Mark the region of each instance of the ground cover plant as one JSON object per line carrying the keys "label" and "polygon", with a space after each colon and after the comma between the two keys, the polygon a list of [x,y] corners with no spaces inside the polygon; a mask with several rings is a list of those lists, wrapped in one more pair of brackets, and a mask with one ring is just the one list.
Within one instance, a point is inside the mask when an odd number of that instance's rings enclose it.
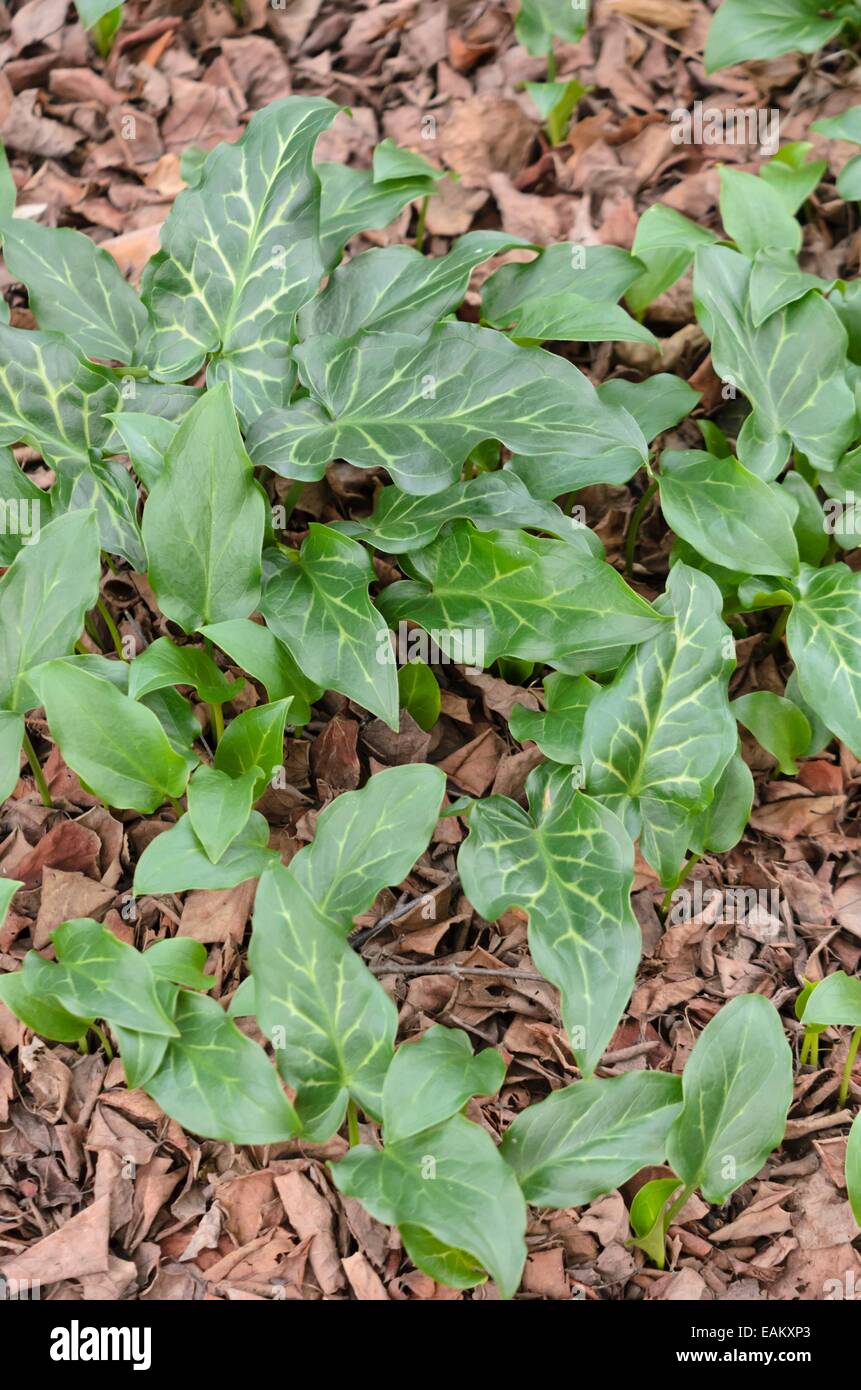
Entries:
{"label": "ground cover plant", "polygon": [[[789,1046],[777,999],[751,986],[710,1011],[681,1065],[605,1073],[642,966],[643,926],[632,897],[644,872],[659,886],[659,927],[676,932],[673,910],[701,859],[733,852],[748,828],[756,794],[750,763],[782,786],[837,742],[861,763],[861,574],[850,564],[861,534],[861,353],[855,279],[811,272],[802,258],[805,218],[828,169],[807,141],[785,142],[757,171],[719,169],[719,231],[657,200],[638,218],[630,249],[480,226],[428,255],[427,227],[453,180],[424,155],[383,138],[363,169],[314,155],[319,141],[349,114],[327,98],[296,94],[265,104],[239,137],[192,156],[137,291],[90,236],[22,218],[8,161],[0,169],[0,239],[8,273],[25,291],[34,326],[0,325],[0,800],[29,780],[44,813],[66,810],[54,760],[100,815],[159,824],[138,843],[123,926],[92,906],[64,915],[0,972],[0,1002],[33,1036],[121,1066],[127,1088],[201,1141],[255,1147],[300,1144],[325,1156],[336,1191],[397,1232],[410,1262],[441,1287],[517,1293],[527,1264],[528,1209],[563,1213],[624,1189],[627,1257],[664,1271],[686,1210],[716,1215],[783,1143],[795,1088],[828,1043],[839,1113],[855,1102],[861,985],[851,972],[814,967],[792,994],[798,1047]],[[555,990],[567,1050],[563,1081],[493,1130],[475,1099],[501,1095],[508,1059],[478,1027],[433,1024],[404,1037],[383,959],[369,963],[362,947],[410,910],[435,923],[434,894],[390,893],[413,879],[438,835],[451,836],[462,900],[483,924],[522,923],[534,987]],[[461,670],[497,699],[522,777],[470,791],[421,741],[454,706],[447,670]],[[333,794],[288,848],[270,813],[324,708],[341,738],[353,713],[388,751]],[[577,356],[586,345],[656,351],[655,304],[691,274],[695,316],[719,391],[711,399],[669,369],[593,382]],[[133,943],[139,903],[176,904],[188,893],[222,894],[256,888],[240,984],[224,999],[203,941],[171,931]],[[532,57],[583,37],[586,11],[539,1],[520,7],[515,36]],[[148,644],[119,629],[109,594],[132,576],[148,590],[158,620]],[[593,490],[629,487],[634,500],[615,557],[588,518]],[[754,643],[774,656],[769,684],[731,694],[739,658]],[[852,1212],[861,1217],[861,1128],[855,1116],[840,1166]],[[555,147],[586,85],[537,102]],[[31,886],[25,860],[0,879],[0,915],[14,919]],[[337,469],[368,505],[320,510],[314,498]],[[644,583],[643,547],[654,525],[671,535],[659,584]],[[404,216],[411,241],[348,253],[349,242]],[[856,128],[852,109],[820,130],[838,139]],[[518,972],[481,959],[485,982]]]}

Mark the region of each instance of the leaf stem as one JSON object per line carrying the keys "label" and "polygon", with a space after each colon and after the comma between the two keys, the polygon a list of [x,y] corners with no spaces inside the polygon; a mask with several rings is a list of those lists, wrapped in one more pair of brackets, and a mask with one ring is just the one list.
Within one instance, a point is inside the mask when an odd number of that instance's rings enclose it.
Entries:
{"label": "leaf stem", "polygon": [[53,802],[40,764],[28,734],[25,729],[23,736],[23,746],[43,805],[49,808],[53,808]]}
{"label": "leaf stem", "polygon": [[361,1142],[359,1130],[358,1113],[357,1106],[351,1097],[348,1102],[347,1114],[349,1145],[350,1148],[357,1146]]}
{"label": "leaf stem", "polygon": [[96,607],[108,630],[115,650],[118,656],[124,661],[126,660],[121,637],[113,618],[101,595],[97,600]]}
{"label": "leaf stem", "polygon": [[216,746],[224,734],[224,720],[222,706],[214,702],[209,704],[214,740]]}
{"label": "leaf stem", "polygon": [[838,1096],[838,1102],[841,1107],[846,1103],[854,1064],[861,1039],[861,1027],[856,1027],[853,1032],[848,1051]]}
{"label": "leaf stem", "polygon": [[113,1051],[110,1043],[106,1035],[99,1025],[94,1022],[90,1025],[92,1031],[96,1034],[106,1054],[109,1061],[113,1060]]}
{"label": "leaf stem", "polygon": [[292,482],[285,498],[284,509],[284,523],[290,520],[305,484],[301,480]]}
{"label": "leaf stem", "polygon": [[179,800],[172,796],[168,795],[168,800],[179,818],[184,814],[182,806]]}
{"label": "leaf stem", "polygon": [[679,1213],[695,1190],[696,1184],[691,1184],[684,1187],[680,1195],[672,1205],[667,1213],[664,1222],[664,1229],[667,1233],[674,1219]]}
{"label": "leaf stem", "polygon": [[423,250],[425,238],[427,217],[430,195],[425,195],[421,202],[419,209],[416,227],[415,238],[415,249],[420,252]]}
{"label": "leaf stem", "polygon": [[788,605],[782,609],[775,622],[765,648],[765,654],[771,653],[777,647],[783,636],[786,628],[791,607]]}
{"label": "leaf stem", "polygon": [[666,915],[672,903],[672,896],[689,875],[702,856],[699,854],[693,854],[683,865],[680,873],[673,884],[668,889],[662,902],[660,911],[662,915]]}
{"label": "leaf stem", "polygon": [[556,81],[557,73],[557,60],[555,51],[552,46],[547,55],[547,81],[552,82]]}
{"label": "leaf stem", "polygon": [[637,537],[640,525],[647,508],[658,487],[658,479],[653,479],[641,496],[631,516],[625,540],[625,569],[629,578],[632,574],[634,563]]}

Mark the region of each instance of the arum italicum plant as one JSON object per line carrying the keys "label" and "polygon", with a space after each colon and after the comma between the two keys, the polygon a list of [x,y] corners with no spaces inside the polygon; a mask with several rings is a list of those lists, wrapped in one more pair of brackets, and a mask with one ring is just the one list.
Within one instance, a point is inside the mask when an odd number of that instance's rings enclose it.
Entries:
{"label": "arum italicum plant", "polygon": [[[258,880],[246,976],[226,1010],[210,996],[203,947],[179,938],[138,951],[92,920],[67,921],[53,934],[53,960],[33,951],[0,982],[0,997],[32,1031],[67,1044],[117,1046],[128,1080],[194,1133],[236,1143],[325,1142],[344,1126],[352,1147],[332,1168],[335,1184],[399,1230],[410,1257],[437,1280],[465,1288],[491,1275],[506,1297],[516,1291],[525,1255],[525,1205],[580,1205],[663,1162],[673,1175],[640,1189],[631,1209],[633,1239],[661,1266],[666,1232],[693,1192],[722,1205],[782,1140],[792,1089],[791,1054],[773,1003],[757,995],[732,999],[703,1028],[681,1076],[645,1070],[607,1078],[595,1074],[630,998],[642,946],[630,900],[636,843],[669,895],[701,855],[731,850],[747,823],[754,787],[738,741],[741,721],[786,774],[836,736],[861,757],[861,578],[837,557],[858,539],[833,519],[859,481],[857,283],[825,282],[798,269],[799,210],[824,171],[803,146],[787,146],[756,176],[722,171],[723,239],[661,206],[642,217],[634,248],[535,247],[498,231],[471,232],[435,259],[401,244],[342,258],[348,240],[432,195],[441,171],[385,142],[367,172],[312,162],[316,138],[337,115],[329,101],[293,96],[256,114],[240,142],[212,150],[176,202],[137,296],[105,252],[81,234],[15,222],[10,178],[0,188],[0,229],[9,272],[27,287],[38,330],[0,329],[0,493],[39,526],[0,535],[0,795],[11,794],[25,759],[45,802],[51,795],[25,720],[40,708],[66,763],[105,806],[147,815],[171,807],[176,822],[151,841],[134,867],[134,894],[169,894]],[[440,710],[434,670],[397,671],[389,632],[406,621],[456,659],[465,633],[482,635],[474,659],[543,683],[543,709],[514,708],[510,734],[534,742],[547,759],[529,776],[526,807],[502,795],[455,803],[469,830],[457,863],[464,894],[488,923],[515,905],[527,913],[531,960],[554,986],[580,1078],[519,1114],[498,1145],[462,1111],[504,1084],[504,1059],[444,1027],[396,1047],[396,1007],[349,940],[353,923],[424,854],[444,805],[445,777],[434,765],[400,765],[339,796],[319,815],[313,841],[284,866],[257,803],[283,762],[285,727],[301,728],[327,689],[396,730],[404,706],[429,728]],[[569,359],[539,344],[655,340],[641,321],[651,301],[693,262],[696,309],[727,392],[748,409],[734,443],[713,421],[701,420],[702,450],[649,449],[697,406],[698,394],[672,374],[594,385]],[[657,504],[675,535],[665,592],[649,603],[607,561],[598,536],[557,503],[591,485],[632,483],[639,494],[626,549],[635,570],[639,521]],[[386,473],[371,515],[310,526],[300,547],[285,541],[288,512],[335,459]],[[103,565],[144,572],[170,630],[132,659],[99,595]],[[794,664],[785,689],[727,698],[736,642],[765,625]],[[455,318],[475,266],[510,249],[521,256],[485,279],[480,325]],[[36,488],[8,446],[35,448],[56,475],[49,492]],[[224,718],[240,687],[224,673],[228,664],[254,686],[257,704]],[[846,1157],[851,1200],[861,1207],[858,1121]],[[377,550],[405,577],[380,589],[371,560]],[[290,482],[287,505],[273,507],[274,474]],[[254,1018],[267,1046],[242,1033],[234,1019]],[[188,693],[210,712],[205,739]],[[2,880],[3,911],[19,885]]]}

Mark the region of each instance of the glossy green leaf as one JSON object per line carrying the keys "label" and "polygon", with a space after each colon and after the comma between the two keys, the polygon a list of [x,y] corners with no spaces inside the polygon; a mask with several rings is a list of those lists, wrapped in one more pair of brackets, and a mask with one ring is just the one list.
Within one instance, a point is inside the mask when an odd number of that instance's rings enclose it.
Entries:
{"label": "glossy green leaf", "polygon": [[577,43],[586,29],[589,8],[588,0],[573,5],[570,0],[520,0],[515,26],[516,38],[532,56],[543,56],[551,51],[555,40],[567,43]]}
{"label": "glossy green leaf", "polygon": [[642,314],[654,300],[681,277],[689,267],[699,246],[710,244],[717,240],[716,235],[708,229],[701,227],[673,209],[662,204],[653,204],[639,219],[632,247],[632,255],[646,267],[627,290],[626,300],[633,313]]}
{"label": "glossy green leaf", "polygon": [[255,424],[248,439],[252,459],[291,479],[318,480],[334,457],[361,467],[385,467],[402,490],[420,494],[439,492],[457,482],[465,459],[483,440],[498,439],[516,453],[528,456],[531,468],[547,478],[541,488],[529,487],[535,496],[554,497],[565,490],[598,481],[625,481],[642,464],[646,448],[639,429],[626,411],[603,405],[586,377],[571,364],[540,349],[521,348],[500,334],[465,323],[444,323],[420,340],[403,334],[369,334],[354,346],[328,334],[308,341],[295,350],[302,376],[314,399],[300,401],[286,410],[270,412]]}
{"label": "glossy green leaf", "polygon": [[52,517],[52,494],[36,486],[16,461],[10,449],[0,448],[0,541],[0,566],[9,566],[22,547],[35,544],[43,527]]}
{"label": "glossy green leaf", "polygon": [[120,439],[120,445],[128,455],[134,470],[147,491],[152,491],[164,469],[164,458],[178,428],[177,422],[138,411],[122,411],[114,416],[114,424]]}
{"label": "glossy green leaf", "polygon": [[169,686],[182,685],[193,687],[202,701],[221,704],[231,699],[242,687],[244,682],[231,683],[203,648],[191,646],[179,647],[167,637],[161,637],[136,656],[130,665],[129,694],[135,699]]}
{"label": "glossy green leaf", "polygon": [[642,939],[629,899],[633,873],[633,845],[622,824],[612,812],[573,787],[569,776],[550,786],[541,767],[528,780],[529,813],[506,797],[494,796],[474,804],[469,816],[469,834],[457,860],[465,893],[481,915],[491,922],[513,905],[528,912],[530,953],[540,973],[561,990],[563,1021],[581,1072],[591,1076],[615,1029],[631,991]]}
{"label": "glossy green leaf", "polygon": [[299,313],[297,323],[300,338],[329,333],[346,340],[362,332],[403,332],[419,336],[458,307],[464,298],[472,269],[490,257],[518,247],[529,248],[531,243],[499,231],[470,232],[459,238],[445,257],[428,258],[409,246],[399,245],[365,251],[334,271],[324,291],[309,302]]}
{"label": "glossy green leaf", "polygon": [[811,739],[810,725],[801,710],[790,701],[769,691],[755,691],[734,700],[730,707],[733,714],[754,736],[760,745],[775,757],[779,771],[786,776],[796,776],[798,769],[796,758],[803,755]]}
{"label": "glossy green leaf", "polygon": [[749,290],[751,319],[754,326],[758,327],[775,312],[796,301],[812,290],[819,290],[824,294],[833,286],[833,282],[799,270],[793,253],[787,250],[776,250],[764,249],[754,255]]}
{"label": "glossy green leaf", "polygon": [[29,303],[40,328],[63,335],[86,357],[132,363],[138,339],[147,321],[146,310],[133,289],[124,279],[114,258],[82,233],[73,230],[43,227],[32,221],[9,221],[2,228],[4,260],[13,278],[27,286]]}
{"label": "glossy green leaf", "polygon": [[265,496],[254,480],[252,466],[243,446],[227,386],[219,386],[204,395],[182,422],[166,454],[164,470],[148,497],[144,511],[143,535],[149,561],[149,577],[163,612],[188,633],[208,623],[248,617],[258,604],[261,587],[261,555],[267,506]]}
{"label": "glossy green leaf", "polygon": [[237,412],[247,421],[269,406],[286,404],[294,379],[290,358],[291,331],[296,310],[314,294],[325,268],[320,243],[320,185],[311,161],[316,137],[332,123],[338,108],[325,99],[297,96],[275,101],[254,115],[239,142],[220,144],[207,158],[199,185],[179,194],[161,232],[161,250],[145,280],[144,298],[153,318],[153,332],[141,351],[155,377],[170,381],[188,381],[209,359],[208,384],[228,383]]}
{"label": "glossy green leaf", "polygon": [[383,888],[401,883],[428,844],[440,814],[445,785],[444,773],[429,764],[410,764],[385,770],[372,776],[361,790],[338,795],[318,816],[314,840],[294,857],[289,868],[323,914],[342,921],[348,930],[351,918],[368,909]]}
{"label": "glossy green leaf", "polygon": [[753,409],[752,424],[746,423],[748,449],[739,437],[738,455],[747,468],[765,478],[776,477],[786,456],[776,448],[781,436],[790,441],[817,467],[832,468],[853,438],[856,418],[854,399],[845,378],[846,336],[832,307],[819,296],[809,295],[774,314],[758,328],[752,323],[750,301],[751,264],[746,258],[725,247],[708,246],[697,251],[694,290],[698,315],[712,341],[713,367],[722,380],[734,382],[749,398]]}
{"label": "glossy green leaf", "polygon": [[688,1058],[682,1080],[684,1105],[669,1133],[667,1155],[671,1168],[691,1188],[699,1187],[705,1201],[719,1206],[745,1181],[757,1173],[771,1151],[781,1143],[793,1091],[792,1058],[777,1010],[769,1000],[755,994],[736,997],[724,1005],[705,1027]]}
{"label": "glossy green leaf", "polygon": [[52,491],[53,516],[67,511],[94,510],[96,515],[100,548],[110,554],[119,555],[128,560],[132,568],[142,572],[146,567],[146,556],[137,519],[138,495],[135,480],[125,466],[117,459],[94,460],[70,459],[60,466],[55,487]]}
{"label": "glossy green leaf", "polygon": [[616,1078],[575,1082],[522,1111],[505,1133],[500,1151],[514,1170],[527,1201],[541,1207],[567,1207],[583,1205],[620,1186],[641,1168],[664,1161],[669,1128],[681,1109],[682,1085],[679,1077],[657,1071],[633,1072]]}
{"label": "glossy green leaf", "polygon": [[687,383],[674,374],[659,373],[640,382],[629,381],[623,378],[614,378],[604,382],[598,388],[599,399],[611,405],[624,408],[635,420],[649,443],[658,435],[680,423],[694,408],[700,399],[700,393],[693,390]]}
{"label": "glossy green leaf", "polygon": [[861,980],[848,976],[842,971],[836,971],[817,984],[811,991],[802,1016],[804,1025],[817,1024],[825,1026],[842,1025],[861,1027]]}
{"label": "glossy green leaf", "polygon": [[245,619],[233,619],[220,623],[207,625],[200,629],[201,633],[222,649],[239,666],[264,685],[269,702],[291,699],[290,712],[291,722],[299,727],[305,725],[311,717],[311,706],[323,694],[323,688],[310,681],[294,660],[289,651],[268,627]]}
{"label": "glossy green leaf", "polygon": [[317,1141],[328,1139],[342,1123],[350,1095],[372,1116],[380,1118],[383,1083],[392,1055],[397,1022],[396,1009],[381,986],[347,942],[341,923],[324,914],[290,869],[276,864],[261,877],[256,896],[249,961],[254,981],[254,1001],[259,1025],[272,1041],[280,1074],[296,1091],[295,1103],[305,1137]]}
{"label": "glossy green leaf", "polygon": [[728,708],[727,683],[735,662],[730,634],[721,618],[721,596],[711,579],[680,563],[670,571],[666,592],[655,604],[657,610],[673,617],[673,622],[630,654],[612,681],[591,702],[585,718],[584,741],[587,786],[594,795],[657,798],[696,811],[709,803],[719,778],[737,744],[735,722]]}
{"label": "glossy green leaf", "polygon": [[[496,1281],[503,1296],[512,1297],[517,1288],[525,1258],[526,1207],[513,1173],[501,1158],[487,1132],[458,1114],[437,1127],[376,1150],[363,1145],[351,1149],[332,1169],[334,1181],[344,1195],[357,1198],[377,1220],[426,1231],[446,1248],[465,1252],[474,1257]],[[421,1263],[422,1242],[411,1243],[410,1254]]]}
{"label": "glossy green leaf", "polygon": [[88,919],[75,919],[64,923],[52,933],[52,940],[62,972],[52,991],[67,1009],[81,1017],[102,1018],[137,1031],[168,1037],[177,1036],[177,1030],[163,1009],[156,992],[155,979],[145,956],[115,936],[103,925]]}
{"label": "glossy green leaf", "polygon": [[34,949],[25,956],[22,968],[16,972],[0,974],[0,999],[23,1024],[41,1037],[65,1043],[78,1043],[84,1036],[93,1021],[93,1017],[83,1017],[70,1012],[54,994],[54,989],[60,986],[62,973],[61,967],[44,959]]}
{"label": "glossy green leaf", "polygon": [[861,1227],[861,1112],[855,1118],[850,1130],[847,1146],[845,1162],[845,1171],[847,1194],[856,1223]]}
{"label": "glossy green leaf", "polygon": [[77,512],[53,521],[40,532],[38,544],[23,546],[0,582],[0,707],[22,713],[39,703],[24,673],[41,663],[71,651],[82,630],[85,613],[95,603],[98,593],[100,562],[95,516],[89,512]]}
{"label": "glossy green leaf", "polygon": [[720,211],[724,227],[741,252],[750,257],[767,248],[780,248],[797,254],[801,245],[801,226],[787,209],[779,193],[769,183],[753,174],[724,165],[720,170]]}
{"label": "glossy green leaf", "polygon": [[286,699],[246,709],[230,722],[216,749],[214,760],[214,769],[238,780],[251,771],[257,772],[253,790],[254,799],[260,796],[275,770],[283,767],[284,755],[283,750],[285,725],[291,702]]}
{"label": "glossy green leaf", "polygon": [[518,704],[513,707],[509,721],[511,735],[519,741],[533,740],[548,758],[557,763],[571,765],[581,763],[583,727],[587,708],[600,689],[598,684],[585,675],[571,676],[556,671],[544,679],[545,707],[544,711],[535,711]]}
{"label": "glossy green leaf", "polygon": [[89,459],[89,449],[100,449],[111,431],[109,413],[118,409],[120,400],[118,387],[107,372],[84,362],[62,338],[54,334],[21,330],[0,324],[0,444],[24,442],[37,449],[52,466],[69,458]]}
{"label": "glossy green leaf", "polygon": [[343,164],[323,162],[316,167],[321,183],[320,225],[321,252],[325,268],[329,271],[336,266],[348,241],[359,232],[387,227],[411,201],[433,195],[439,171],[434,170],[434,176],[423,173],[376,181],[372,171],[359,169]]}
{"label": "glossy green leaf", "polygon": [[732,458],[716,458],[706,452],[692,450],[680,452],[665,451],[661,459],[660,494],[662,511],[670,528],[714,563],[746,572],[791,576],[799,571],[798,549],[789,516],[777,503],[771,486]]}
{"label": "glossy green leaf", "polygon": [[812,53],[823,46],[840,31],[844,22],[842,14],[824,12],[818,0],[740,0],[723,0],[711,24],[706,41],[705,64],[707,73],[740,62],[773,58],[788,52]]}
{"label": "glossy green leaf", "polygon": [[754,794],[754,784],[752,775],[740,752],[736,751],[727,764],[716,786],[713,800],[694,820],[688,839],[688,847],[693,854],[726,853],[739,842],[750,818]]}
{"label": "glossy green leaf", "polygon": [[386,624],[369,598],[368,589],[375,577],[368,552],[357,542],[327,526],[312,524],[300,551],[292,553],[267,580],[260,606],[269,627],[287,648],[302,672],[322,688],[340,691],[397,729],[398,723],[397,677]]}
{"label": "glossy green leaf", "polygon": [[793,607],[787,626],[787,641],[795,664],[799,690],[804,700],[822,720],[857,756],[861,756],[861,577],[841,562],[818,571],[804,565],[799,582],[802,597]]}
{"label": "glossy green leaf", "polygon": [[297,1116],[280,1085],[277,1072],[258,1043],[243,1035],[216,1000],[181,990],[174,1018],[180,1035],[169,1043],[160,1067],[146,1082],[147,1091],[164,1111],[186,1129],[210,1138],[245,1145],[279,1143],[291,1137],[298,1128]]}
{"label": "glossy green leaf", "polygon": [[[0,709],[0,803],[4,802],[12,793],[19,779],[21,753],[25,728],[23,719],[20,714]],[[2,890],[2,880],[0,880],[0,890]],[[2,915],[0,915],[0,925],[2,925]]]}
{"label": "glossy green leaf", "polygon": [[479,532],[466,522],[455,522],[433,543],[410,557],[419,579],[392,584],[379,595],[378,605],[392,627],[403,618],[419,623],[453,660],[465,660],[469,648],[469,664],[488,666],[501,655],[537,660],[549,660],[592,647],[644,641],[663,626],[664,620],[623,581],[615,569],[596,557],[579,554],[565,542],[535,538],[522,532]]}
{"label": "glossy green leaf", "polygon": [[463,1030],[434,1025],[414,1042],[403,1043],[397,1050],[387,1072],[383,1090],[382,1108],[384,1135],[387,1145],[406,1139],[445,1121],[462,1109],[471,1096],[495,1095],[505,1078],[505,1061],[494,1048],[488,1048],[474,1055],[468,1035]]}
{"label": "glossy green leaf", "polygon": [[382,488],[377,495],[374,513],[365,521],[340,523],[338,529],[391,554],[411,552],[433,542],[446,522],[468,518],[480,530],[532,529],[549,533],[588,553],[603,555],[603,548],[591,530],[576,523],[552,502],[535,500],[519,477],[506,470],[483,474],[429,496],[410,495],[393,486]]}
{"label": "glossy green leaf", "polygon": [[482,290],[482,312],[485,322],[511,330],[514,336],[525,339],[588,341],[614,340],[655,342],[654,337],[615,303],[642,271],[642,264],[622,249],[610,246],[583,247],[569,242],[550,246],[528,264],[507,264],[488,278]]}
{"label": "glossy green leaf", "polygon": [[253,810],[246,826],[223,854],[217,864],[213,864],[194,834],[188,815],[183,816],[174,827],[159,834],[146,848],[137,863],[134,879],[135,895],[177,893],[197,889],[226,889],[260,876],[271,864],[279,861],[278,852],[268,849],[269,827],[263,816]]}
{"label": "glossy green leaf", "polygon": [[420,728],[429,732],[436,724],[440,714],[441,700],[439,685],[430,667],[419,659],[410,660],[397,671],[399,706],[407,711]]}
{"label": "glossy green leaf", "polygon": [[191,938],[178,936],[157,941],[145,952],[147,962],[156,978],[194,990],[209,990],[215,982],[215,977],[204,973],[207,956],[205,945]]}
{"label": "glossy green leaf", "polygon": [[660,1270],[664,1267],[666,1231],[666,1218],[670,1210],[669,1199],[682,1186],[677,1178],[659,1178],[645,1183],[637,1192],[630,1206],[629,1220],[636,1237],[625,1244],[641,1248]]}
{"label": "glossy green leaf", "polygon": [[136,809],[146,814],[154,812],[166,799],[182,796],[188,776],[187,762],[172,747],[155,714],[116,689],[111,683],[78,667],[74,663],[60,660],[46,663],[30,674],[45,709],[52,734],[62,748],[64,759],[88,788],[109,806]]}
{"label": "glossy green leaf", "polygon": [[248,824],[260,770],[256,767],[251,767],[239,777],[234,777],[203,764],[195,773],[188,785],[188,813],[193,831],[213,864],[218,863],[225,851]]}

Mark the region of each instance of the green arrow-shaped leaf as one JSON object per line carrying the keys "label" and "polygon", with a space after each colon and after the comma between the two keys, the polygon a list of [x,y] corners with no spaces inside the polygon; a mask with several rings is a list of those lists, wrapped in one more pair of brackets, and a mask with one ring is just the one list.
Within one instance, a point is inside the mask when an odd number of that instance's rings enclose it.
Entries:
{"label": "green arrow-shaped leaf", "polygon": [[11,275],[27,287],[30,306],[41,329],[65,335],[85,357],[132,363],[138,338],[147,323],[147,312],[130,285],[124,280],[115,259],[86,236],[74,230],[43,227],[31,221],[10,220],[2,228],[4,258]]}
{"label": "green arrow-shaped leaf", "polygon": [[338,690],[381,718],[393,728],[398,728],[397,680],[387,627],[368,596],[368,587],[375,577],[369,554],[360,544],[328,527],[313,523],[300,551],[290,557],[280,556],[277,570],[267,579],[260,607],[270,628],[288,649],[300,669],[321,688]]}
{"label": "green arrow-shaped leaf", "polygon": [[795,664],[799,689],[805,702],[856,756],[861,755],[861,577],[841,562],[820,570],[803,565],[799,583],[801,598],[794,604],[787,626],[787,641]]}
{"label": "green arrow-shaped leaf", "polygon": [[22,330],[0,325],[0,444],[27,442],[53,465],[71,458],[89,459],[89,450],[103,447],[112,426],[106,415],[120,407],[120,393],[116,384],[105,371],[84,362],[58,335]]}
{"label": "green arrow-shaped leaf", "polygon": [[683,1072],[683,1107],[668,1136],[667,1156],[672,1169],[691,1189],[699,1186],[705,1201],[718,1205],[761,1168],[767,1156],[783,1139],[787,1112],[793,1093],[792,1059],[779,1016],[772,1003],[759,995],[738,996],[722,1007],[699,1036]]}
{"label": "green arrow-shaped leaf", "polygon": [[266,516],[266,498],[254,479],[251,463],[244,449],[226,385],[207,392],[190,410],[168,447],[163,470],[147,500],[143,520],[143,536],[149,562],[149,577],[164,613],[189,633],[208,623],[247,617],[258,605],[261,583],[261,556]]}
{"label": "green arrow-shaped leaf", "polygon": [[320,479],[331,459],[342,458],[361,467],[385,467],[402,490],[426,495],[456,483],[464,460],[482,440],[497,439],[516,453],[525,454],[544,480],[541,489],[529,485],[533,495],[552,498],[569,489],[595,482],[625,482],[643,462],[646,446],[638,427],[624,409],[603,405],[586,377],[569,363],[542,350],[521,348],[500,334],[465,323],[445,323],[420,340],[403,334],[369,334],[353,346],[330,334],[309,340],[296,350],[302,375],[313,397],[282,411],[272,411],[255,423],[248,440],[253,459],[292,479]]}
{"label": "green arrow-shaped leaf", "polygon": [[414,1042],[401,1045],[396,1052],[385,1079],[382,1106],[384,1133],[387,1146],[441,1123],[458,1112],[473,1095],[494,1095],[502,1083],[505,1073],[505,1064],[501,1055],[491,1047],[474,1056],[468,1035],[461,1030],[435,1025]]}
{"label": "green arrow-shaped leaf", "polygon": [[522,532],[480,532],[466,522],[455,522],[432,544],[411,556],[411,564],[420,579],[392,584],[379,597],[378,604],[392,628],[403,618],[419,623],[452,659],[463,660],[470,649],[469,664],[487,666],[503,654],[532,660],[549,660],[611,644],[627,645],[645,640],[660,629],[665,620],[630,588],[610,565],[591,555],[580,554],[564,541],[539,539]]}
{"label": "green arrow-shaped leaf", "polygon": [[474,804],[469,817],[470,832],[457,860],[465,892],[482,916],[493,922],[509,907],[520,906],[529,913],[529,945],[537,967],[562,993],[562,1018],[582,1073],[591,1075],[613,1033],[630,994],[642,942],[629,898],[633,875],[633,845],[622,824],[613,813],[573,787],[569,776],[549,780],[541,767],[526,783],[531,806],[528,813],[506,797],[495,796]]}
{"label": "green arrow-shaped leaf", "polygon": [[338,108],[325,99],[296,96],[271,103],[252,118],[243,137],[234,144],[221,143],[207,158],[199,185],[180,193],[162,230],[160,251],[146,277],[143,297],[150,310],[154,327],[150,340],[141,345],[141,355],[158,379],[188,381],[210,356],[209,383],[228,382],[236,408],[244,419],[251,419],[267,406],[286,404],[295,378],[289,359],[294,312],[315,292],[325,268],[319,238],[320,184],[311,162],[316,137],[332,123]]}
{"label": "green arrow-shaped leaf", "polygon": [[76,512],[55,520],[41,531],[38,545],[24,545],[0,582],[0,707],[23,713],[38,703],[25,675],[33,666],[70,652],[81,633],[86,611],[97,602],[100,567],[99,544],[95,515],[91,512]]}
{"label": "green arrow-shaped leaf", "polygon": [[103,1018],[134,1030],[168,1037],[177,1036],[177,1030],[163,1009],[156,992],[155,979],[145,956],[113,935],[105,926],[88,919],[76,919],[64,923],[51,934],[62,973],[52,991],[68,1010],[82,1017]]}
{"label": "green arrow-shaped leaf", "polygon": [[[514,1174],[501,1158],[487,1132],[458,1114],[441,1125],[377,1150],[362,1145],[352,1149],[331,1170],[340,1192],[358,1199],[378,1221],[399,1225],[407,1252],[421,1268],[428,1245],[423,1235],[428,1232],[436,1244],[429,1246],[436,1261],[445,1253],[467,1252],[496,1280],[503,1297],[512,1297],[517,1288],[526,1254],[525,1240],[526,1208]],[[465,1272],[460,1288],[483,1282],[482,1274]],[[440,1274],[439,1264],[431,1263],[435,1278]]]}
{"label": "green arrow-shaped leaf", "polygon": [[614,1079],[581,1081],[557,1091],[519,1114],[502,1139],[501,1154],[514,1170],[526,1199],[536,1206],[567,1207],[583,1205],[619,1186],[643,1167],[664,1162],[669,1128],[681,1109],[682,1091],[681,1078],[661,1072],[632,1072]]}
{"label": "green arrow-shaped leaf", "polygon": [[174,1017],[180,1037],[170,1041],[158,1070],[147,1080],[146,1089],[164,1111],[185,1128],[206,1137],[239,1144],[264,1144],[281,1142],[291,1137],[298,1128],[297,1115],[281,1088],[277,1073],[260,1045],[242,1034],[217,1001],[181,990]]}

